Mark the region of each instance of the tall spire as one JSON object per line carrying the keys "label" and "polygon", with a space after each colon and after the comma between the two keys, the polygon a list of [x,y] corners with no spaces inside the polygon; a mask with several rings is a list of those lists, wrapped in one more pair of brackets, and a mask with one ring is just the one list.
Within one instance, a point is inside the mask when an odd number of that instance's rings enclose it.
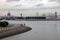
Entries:
{"label": "tall spire", "polygon": [[22,13],[20,14],[21,16],[22,18]]}
{"label": "tall spire", "polygon": [[8,11],[7,16],[11,16],[11,13],[9,12]]}
{"label": "tall spire", "polygon": [[38,12],[37,11],[36,16],[38,16]]}
{"label": "tall spire", "polygon": [[55,12],[55,20],[57,17],[57,12]]}

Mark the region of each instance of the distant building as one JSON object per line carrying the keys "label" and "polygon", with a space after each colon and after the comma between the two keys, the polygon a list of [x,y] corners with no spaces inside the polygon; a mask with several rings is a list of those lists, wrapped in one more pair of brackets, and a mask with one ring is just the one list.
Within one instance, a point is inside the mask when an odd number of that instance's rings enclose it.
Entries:
{"label": "distant building", "polygon": [[8,14],[7,12],[7,16],[11,16],[11,15],[10,11]]}
{"label": "distant building", "polygon": [[46,16],[45,12],[44,14],[42,14],[43,17],[47,17]]}
{"label": "distant building", "polygon": [[22,13],[20,14],[21,16],[22,18]]}
{"label": "distant building", "polygon": [[49,13],[46,17],[46,19],[55,19],[55,14],[51,13]]}
{"label": "distant building", "polygon": [[55,12],[55,19],[57,19],[57,12]]}
{"label": "distant building", "polygon": [[57,19],[60,19],[60,15],[57,15]]}
{"label": "distant building", "polygon": [[38,16],[38,11],[36,14],[37,18]]}

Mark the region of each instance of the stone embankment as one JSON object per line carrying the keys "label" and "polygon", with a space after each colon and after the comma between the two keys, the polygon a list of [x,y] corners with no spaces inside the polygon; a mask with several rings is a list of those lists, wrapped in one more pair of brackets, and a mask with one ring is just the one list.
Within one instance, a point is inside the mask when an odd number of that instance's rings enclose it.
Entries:
{"label": "stone embankment", "polygon": [[2,38],[14,35],[21,33],[27,32],[28,31],[32,29],[32,28],[26,26],[21,24],[15,24],[11,27],[6,29],[7,30],[0,31],[0,38]]}

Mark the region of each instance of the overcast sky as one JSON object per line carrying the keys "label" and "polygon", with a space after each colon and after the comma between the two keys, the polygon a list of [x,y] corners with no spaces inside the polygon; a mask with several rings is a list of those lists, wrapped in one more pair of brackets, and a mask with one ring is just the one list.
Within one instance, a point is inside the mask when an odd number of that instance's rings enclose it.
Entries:
{"label": "overcast sky", "polygon": [[43,7],[48,6],[46,7],[55,6],[60,6],[60,0],[0,0],[0,7],[5,8],[9,7],[13,7],[26,8],[30,8],[35,6],[39,4],[44,4],[39,6],[45,6]]}

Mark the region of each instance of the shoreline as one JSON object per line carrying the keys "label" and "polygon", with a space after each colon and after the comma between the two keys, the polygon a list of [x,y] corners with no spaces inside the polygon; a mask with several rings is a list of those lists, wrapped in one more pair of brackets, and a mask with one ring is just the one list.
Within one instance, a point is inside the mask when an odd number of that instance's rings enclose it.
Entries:
{"label": "shoreline", "polygon": [[[13,21],[60,21],[60,19],[19,19],[17,20],[10,20]],[[8,19],[7,21],[9,21]]]}
{"label": "shoreline", "polygon": [[1,32],[0,35],[0,39],[11,36],[23,33],[31,30],[33,28],[31,28],[27,26],[19,26],[21,25],[14,27],[10,29],[8,30],[10,31]]}

